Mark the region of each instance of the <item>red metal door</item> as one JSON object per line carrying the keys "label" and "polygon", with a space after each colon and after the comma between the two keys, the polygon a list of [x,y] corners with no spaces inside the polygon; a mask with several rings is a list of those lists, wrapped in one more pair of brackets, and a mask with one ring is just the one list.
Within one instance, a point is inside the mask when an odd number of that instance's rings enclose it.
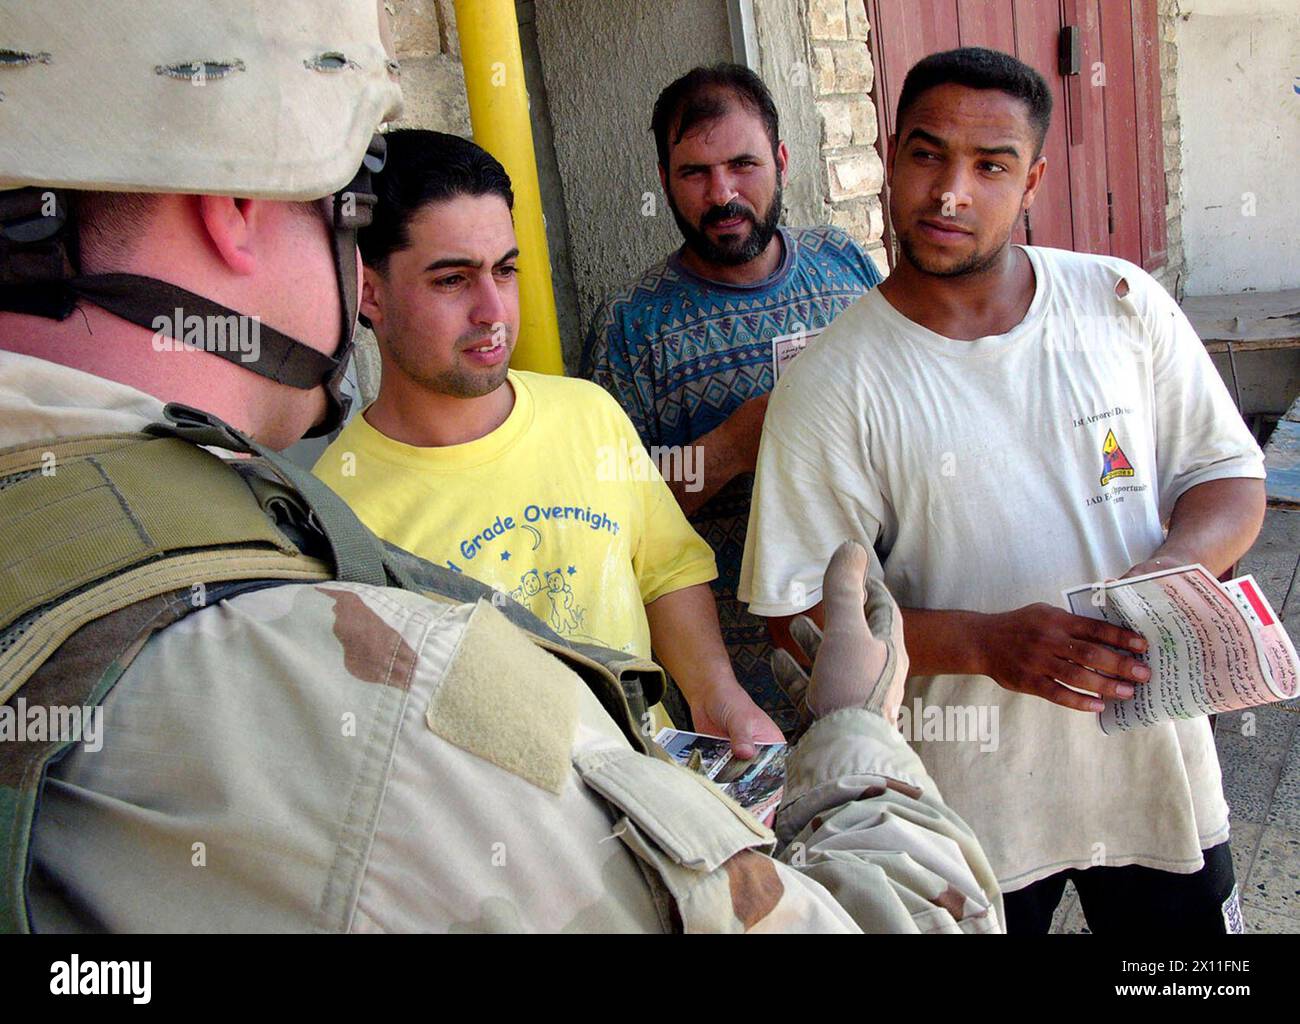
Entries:
{"label": "red metal door", "polygon": [[1150,271],[1165,265],[1167,258],[1167,192],[1164,163],[1164,143],[1157,8],[1155,0],[1132,0],[1130,18],[1135,90],[1137,156],[1139,181],[1141,244],[1139,257],[1120,253]]}
{"label": "red metal door", "polygon": [[[1078,73],[1067,76],[1052,75],[1064,82],[1066,102],[1057,115],[1067,139],[1068,177],[1073,226],[1073,244],[1069,247],[1079,251],[1109,254],[1111,250],[1108,236],[1105,110],[1102,89],[1093,85],[1092,69],[1102,58],[1098,0],[1065,0],[1062,13],[1065,19],[1055,29],[1057,38],[1065,25],[1077,26],[1080,32],[1081,54]],[[1054,61],[1048,67],[1049,71],[1057,70]]]}
{"label": "red metal door", "polygon": [[1057,73],[1057,45],[1063,16],[1058,2],[1015,3],[1016,50],[1010,52],[1042,73],[1053,95],[1053,116],[1043,151],[1047,161],[1047,171],[1029,214],[1029,241],[1033,244],[1066,249],[1076,248],[1082,226],[1076,223],[1073,195],[1079,185],[1072,170],[1072,144],[1067,129],[1067,80]]}
{"label": "red metal door", "polygon": [[1107,204],[1111,252],[1141,263],[1139,181],[1136,140],[1137,130],[1136,90],[1132,73],[1122,73],[1132,66],[1133,52],[1128,3],[1112,1],[1108,10],[1103,10],[1101,18],[1101,66],[1088,72],[1091,79],[1103,78],[1104,86],[1090,90],[1103,94],[1105,102],[1105,136]]}

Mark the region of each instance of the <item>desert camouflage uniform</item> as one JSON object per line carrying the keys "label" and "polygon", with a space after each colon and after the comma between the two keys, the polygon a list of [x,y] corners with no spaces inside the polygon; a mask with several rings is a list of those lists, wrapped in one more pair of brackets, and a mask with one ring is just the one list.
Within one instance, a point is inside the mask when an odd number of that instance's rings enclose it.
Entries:
{"label": "desert camouflage uniform", "polygon": [[[693,772],[636,753],[581,679],[511,626],[491,604],[443,603],[400,590],[335,582],[281,586],[247,593],[196,612],[152,638],[105,700],[104,747],[95,753],[79,747],[51,769],[33,834],[31,906],[35,930],[188,931],[1000,931],[1001,900],[985,857],[967,826],[946,807],[918,759],[881,717],[863,710],[843,710],[814,723],[791,757],[787,793],[774,836]],[[133,389],[37,359],[0,352],[0,447],[72,433],[136,430],[162,415],[159,403]]]}

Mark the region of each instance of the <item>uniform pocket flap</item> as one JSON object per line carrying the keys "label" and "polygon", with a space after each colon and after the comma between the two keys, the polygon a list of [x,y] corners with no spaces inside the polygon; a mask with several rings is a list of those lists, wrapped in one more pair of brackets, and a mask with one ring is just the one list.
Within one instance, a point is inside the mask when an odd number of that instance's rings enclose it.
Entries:
{"label": "uniform pocket flap", "polygon": [[707,780],[687,769],[621,748],[607,748],[578,755],[574,762],[585,783],[620,810],[677,864],[694,870],[713,871],[743,849],[774,846],[774,834]]}

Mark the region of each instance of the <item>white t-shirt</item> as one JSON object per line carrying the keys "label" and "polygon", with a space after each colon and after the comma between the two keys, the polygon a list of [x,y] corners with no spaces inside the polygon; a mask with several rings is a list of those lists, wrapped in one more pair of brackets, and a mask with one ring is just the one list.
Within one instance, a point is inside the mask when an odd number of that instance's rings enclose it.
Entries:
{"label": "white t-shirt", "polygon": [[[1042,600],[1062,607],[1062,588],[1119,575],[1153,555],[1176,499],[1192,485],[1224,477],[1263,477],[1263,461],[1201,342],[1175,302],[1150,276],[1126,260],[1025,246],[1036,276],[1036,294],[1023,321],[1006,334],[965,341],[948,339],[905,318],[877,291],[867,292],[794,362],[773,393],[765,421],[739,594],[758,615],[791,615],[819,602],[822,572],[838,543],[850,537],[873,549],[873,566],[903,607],[1001,612]],[[1204,718],[1107,737],[1094,716],[1006,690],[987,677],[947,675],[910,679],[906,699],[914,745],[948,801],[975,829],[1006,892],[1070,867],[1141,865],[1184,873],[1202,866],[1201,850],[1227,839],[1227,813],[1212,736]],[[966,738],[955,714],[946,739],[926,739],[915,698],[927,705],[981,707],[990,726],[996,713],[996,743]],[[1114,290],[1122,278],[1130,289],[1123,299]]]}

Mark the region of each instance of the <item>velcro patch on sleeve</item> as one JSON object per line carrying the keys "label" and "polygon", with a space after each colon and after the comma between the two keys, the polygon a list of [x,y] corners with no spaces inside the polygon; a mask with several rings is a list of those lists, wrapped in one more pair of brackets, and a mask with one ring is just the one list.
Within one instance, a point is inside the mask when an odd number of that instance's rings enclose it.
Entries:
{"label": "velcro patch on sleeve", "polygon": [[572,744],[578,720],[580,679],[554,657],[534,645],[527,636],[487,602],[479,601],[465,630],[457,650],[429,702],[425,719],[431,731],[449,742],[545,790],[558,794],[571,769]]}
{"label": "velcro patch on sleeve", "polygon": [[695,871],[713,872],[742,849],[772,846],[774,834],[706,779],[676,764],[664,762],[625,748],[611,747],[584,752],[574,761],[585,783],[625,813],[675,863]]}

